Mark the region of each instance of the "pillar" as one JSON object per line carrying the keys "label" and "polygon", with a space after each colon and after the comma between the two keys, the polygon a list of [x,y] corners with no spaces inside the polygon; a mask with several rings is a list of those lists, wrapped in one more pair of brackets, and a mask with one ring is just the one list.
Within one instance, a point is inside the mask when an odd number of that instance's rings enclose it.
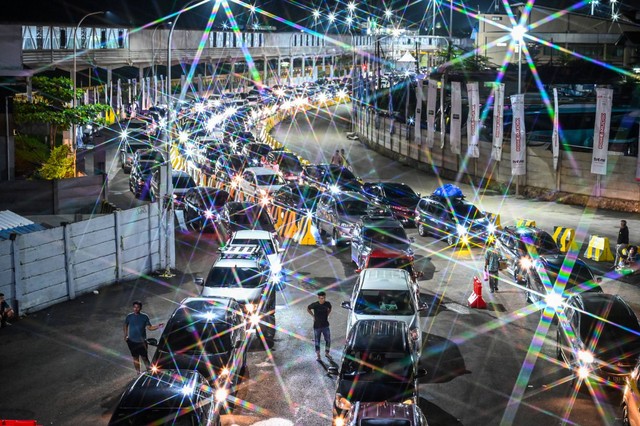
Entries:
{"label": "pillar", "polygon": [[330,78],[333,79],[334,77],[334,63],[335,59],[332,55],[331,57],[330,72]]}
{"label": "pillar", "polygon": [[322,73],[323,78],[326,78],[326,71],[325,56],[323,56],[322,59],[322,65],[323,75]]}
{"label": "pillar", "polygon": [[302,82],[306,81],[306,70],[305,65],[306,61],[306,57],[303,55],[301,58],[301,78],[300,82],[302,83]]}
{"label": "pillar", "polygon": [[[107,87],[111,87],[112,83],[112,71],[111,67],[106,69],[107,73]],[[109,105],[112,106],[111,96],[109,96]],[[105,95],[106,97],[106,92]]]}
{"label": "pillar", "polygon": [[289,70],[289,84],[291,85],[293,84],[293,80],[294,62],[294,58],[292,57],[290,57]]}
{"label": "pillar", "polygon": [[277,59],[277,76],[276,83],[279,84],[280,84],[281,76],[281,63],[282,59],[281,56],[278,56]]}
{"label": "pillar", "polygon": [[230,84],[230,90],[232,93],[235,92],[234,88],[235,70],[236,64],[236,60],[232,58],[231,65]]}
{"label": "pillar", "polygon": [[312,76],[311,74],[312,80],[316,81],[317,79],[317,75],[316,60],[316,56],[313,56],[312,59]]}
{"label": "pillar", "polygon": [[266,55],[264,55],[263,58],[263,83],[266,85],[268,85],[268,73],[269,63]]}

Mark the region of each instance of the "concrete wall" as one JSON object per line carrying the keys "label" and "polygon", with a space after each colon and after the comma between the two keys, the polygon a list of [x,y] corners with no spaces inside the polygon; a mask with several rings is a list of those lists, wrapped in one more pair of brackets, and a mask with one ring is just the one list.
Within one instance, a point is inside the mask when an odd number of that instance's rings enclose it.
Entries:
{"label": "concrete wall", "polygon": [[14,306],[18,307],[21,313],[33,312],[122,280],[134,279],[140,275],[160,269],[163,256],[160,241],[162,234],[159,227],[160,212],[157,204],[150,204],[130,210],[117,211],[112,214],[47,230],[16,236],[14,240],[0,241],[0,290]]}
{"label": "concrete wall", "polygon": [[[440,148],[440,134],[436,133],[434,146],[431,150],[426,148],[426,128],[421,131],[420,145],[414,141],[414,127],[399,123],[394,123],[394,133],[390,135],[391,119],[387,117],[375,118],[373,112],[363,108],[357,108],[354,123],[356,131],[365,141],[384,153],[401,161],[409,162],[422,169],[431,170],[438,175],[457,181],[466,175],[476,181],[487,180],[507,186],[515,186],[510,167],[510,148],[509,135],[505,135],[501,160],[498,162],[491,160],[491,143],[480,140],[480,158],[467,160],[465,165],[465,155],[467,148],[467,141],[463,137],[460,156],[452,155],[448,138],[443,149]],[[590,173],[592,153],[562,151],[559,172],[554,171],[551,151],[542,147],[527,147],[527,175],[521,178],[521,187],[529,187],[576,194],[589,195],[596,194],[596,176]],[[640,187],[635,180],[636,158],[610,154],[608,160],[607,175],[601,178],[601,196],[607,198],[632,201],[640,201]]]}

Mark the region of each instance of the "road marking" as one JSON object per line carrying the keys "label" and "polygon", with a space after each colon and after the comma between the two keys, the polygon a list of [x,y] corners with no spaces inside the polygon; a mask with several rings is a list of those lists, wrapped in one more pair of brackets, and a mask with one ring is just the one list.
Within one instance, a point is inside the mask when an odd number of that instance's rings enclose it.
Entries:
{"label": "road marking", "polygon": [[444,304],[445,308],[451,311],[464,315],[468,315],[471,313],[470,309],[462,305],[455,303],[446,303],[448,304]]}

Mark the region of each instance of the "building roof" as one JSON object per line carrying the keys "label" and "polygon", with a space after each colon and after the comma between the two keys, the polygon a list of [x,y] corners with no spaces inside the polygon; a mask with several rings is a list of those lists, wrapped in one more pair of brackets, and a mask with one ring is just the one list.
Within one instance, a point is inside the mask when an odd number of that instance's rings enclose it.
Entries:
{"label": "building roof", "polygon": [[30,220],[8,210],[0,211],[0,240],[5,240],[10,239],[10,234],[25,234],[46,229],[46,228],[39,224],[37,224]]}
{"label": "building roof", "polygon": [[625,44],[640,46],[640,31],[624,31],[620,36],[618,40],[615,44],[618,45],[627,45]]}

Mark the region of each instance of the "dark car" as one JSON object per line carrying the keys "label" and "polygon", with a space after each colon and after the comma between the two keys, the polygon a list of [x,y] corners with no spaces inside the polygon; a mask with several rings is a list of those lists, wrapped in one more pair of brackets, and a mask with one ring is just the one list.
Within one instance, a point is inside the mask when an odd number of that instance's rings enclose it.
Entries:
{"label": "dark car", "polygon": [[123,170],[125,174],[130,173],[133,161],[134,156],[136,151],[141,150],[147,150],[153,148],[153,145],[146,134],[142,134],[136,139],[127,139],[122,142],[120,150],[120,162]]}
{"label": "dark car", "polygon": [[425,416],[417,405],[400,403],[391,403],[384,401],[382,402],[355,402],[350,410],[345,415],[343,421],[337,420],[334,424],[340,424],[346,426],[429,426]]}
{"label": "dark car", "polygon": [[526,271],[530,267],[534,258],[540,255],[559,254],[560,252],[557,244],[548,233],[538,228],[532,227],[518,227],[510,226],[504,228],[499,234],[495,244],[501,258],[506,264],[507,270],[513,274],[514,281],[523,285]]}
{"label": "dark car", "polygon": [[349,192],[345,191],[336,193],[326,192],[321,195],[317,205],[314,224],[316,228],[321,235],[328,233],[331,237],[331,243],[335,246],[340,246],[350,241],[352,236],[352,230],[361,217],[367,214],[370,202],[364,195],[356,192]]}
{"label": "dark car", "polygon": [[414,225],[415,211],[420,199],[420,194],[418,194],[409,186],[403,183],[389,182],[378,182],[376,183],[365,183],[363,189],[364,193],[377,205],[390,208],[393,213],[395,218],[402,222],[405,225]]}
{"label": "dark car", "polygon": [[397,220],[392,218],[364,216],[356,223],[352,231],[351,246],[351,260],[359,267],[362,265],[364,257],[375,248],[383,248],[402,252],[412,258],[414,254],[411,248],[411,241],[401,223]]}
{"label": "dark car", "polygon": [[235,154],[231,155],[221,155],[216,162],[215,169],[215,177],[216,181],[227,183],[235,182],[236,185],[239,184],[244,168],[247,167],[247,162],[245,156]]}
{"label": "dark car", "polygon": [[151,189],[153,174],[158,171],[163,162],[162,155],[157,151],[148,149],[137,150],[134,155],[129,178],[129,188],[136,198],[145,198],[149,197],[153,200]]}
{"label": "dark car", "polygon": [[228,240],[233,232],[240,230],[263,230],[275,234],[275,227],[266,209],[259,205],[247,202],[227,202],[222,211],[219,221],[220,231],[224,233],[223,240]]}
{"label": "dark car", "polygon": [[250,167],[254,167],[261,166],[266,159],[271,149],[269,145],[262,143],[257,143],[253,142],[245,145],[242,150],[242,154],[246,157]]}
{"label": "dark car", "polygon": [[[172,198],[175,208],[183,208],[183,200],[186,193],[190,188],[196,187],[196,184],[192,177],[187,173],[180,170],[172,170]],[[155,170],[153,176],[151,183],[150,197],[153,202],[160,196],[160,188],[161,184],[160,180],[162,175],[159,170]]]}
{"label": "dark car", "polygon": [[[153,370],[177,369],[181,371],[196,370],[208,379],[212,385],[220,379],[226,380],[231,378],[235,387],[246,366],[246,330],[242,308],[234,299],[222,297],[191,297],[183,300],[173,313],[166,325],[157,345],[156,351],[151,363]],[[154,339],[149,339],[150,344],[155,344]]]}
{"label": "dark car", "polygon": [[216,402],[211,388],[204,377],[196,371],[184,371],[166,370],[152,373],[146,372],[142,374],[131,384],[127,388],[121,397],[115,410],[109,422],[109,426],[133,426],[163,424],[168,425],[197,425],[220,426],[220,410],[224,402]]}
{"label": "dark car", "polygon": [[304,184],[289,183],[278,190],[273,197],[273,205],[282,207],[302,213],[310,212],[313,213],[316,211],[318,200],[322,193],[315,187]]}
{"label": "dark car", "polygon": [[280,172],[286,181],[298,181],[303,170],[303,167],[298,157],[293,153],[279,150],[277,151],[271,151],[267,157],[267,166],[275,169]]}
{"label": "dark car", "polygon": [[564,255],[550,254],[552,255],[542,255],[533,261],[531,266],[525,273],[525,295],[528,302],[544,301],[547,296],[554,293],[554,287],[563,287],[563,297],[567,298],[579,293],[588,292],[603,292],[602,288],[598,285],[601,281],[600,277],[596,278],[591,270],[582,260],[578,259],[571,260]]}
{"label": "dark car", "polygon": [[391,403],[405,402],[417,405],[418,395],[418,379],[426,375],[426,371],[418,368],[418,350],[416,342],[405,322],[396,320],[360,320],[355,323],[349,333],[339,367],[329,367],[329,373],[338,377],[337,388],[333,406],[333,415],[335,419],[344,415],[356,401],[365,402],[374,402],[387,401]]}
{"label": "dark car", "polygon": [[621,388],[627,375],[633,370],[640,353],[640,325],[635,314],[628,304],[618,295],[588,292],[573,296],[567,301],[563,315],[558,315],[557,342],[557,356],[559,360],[564,360],[580,383],[594,376],[600,378],[597,382],[615,386]]}
{"label": "dark car", "polygon": [[330,191],[334,192],[341,191],[345,191],[362,192],[362,184],[361,180],[345,167],[331,164],[322,164],[320,165],[311,165],[304,167],[303,171],[301,175],[301,179],[310,185],[315,186],[322,191]]}
{"label": "dark car", "polygon": [[221,214],[223,208],[229,198],[229,193],[221,189],[210,187],[199,187],[190,188],[185,195],[183,204],[184,208],[184,215],[186,224],[197,230],[207,231],[206,230],[215,232],[217,220]]}
{"label": "dark car", "polygon": [[195,163],[200,170],[207,175],[213,175],[215,171],[215,166],[217,161],[221,156],[233,154],[231,147],[224,143],[208,143],[201,146],[198,155],[195,156]]}
{"label": "dark car", "polygon": [[449,246],[455,246],[459,244],[483,244],[494,231],[494,227],[484,213],[472,204],[466,201],[463,196],[445,197],[437,195],[432,195],[420,199],[415,210],[415,221],[420,236],[432,235],[436,238],[445,240]]}

